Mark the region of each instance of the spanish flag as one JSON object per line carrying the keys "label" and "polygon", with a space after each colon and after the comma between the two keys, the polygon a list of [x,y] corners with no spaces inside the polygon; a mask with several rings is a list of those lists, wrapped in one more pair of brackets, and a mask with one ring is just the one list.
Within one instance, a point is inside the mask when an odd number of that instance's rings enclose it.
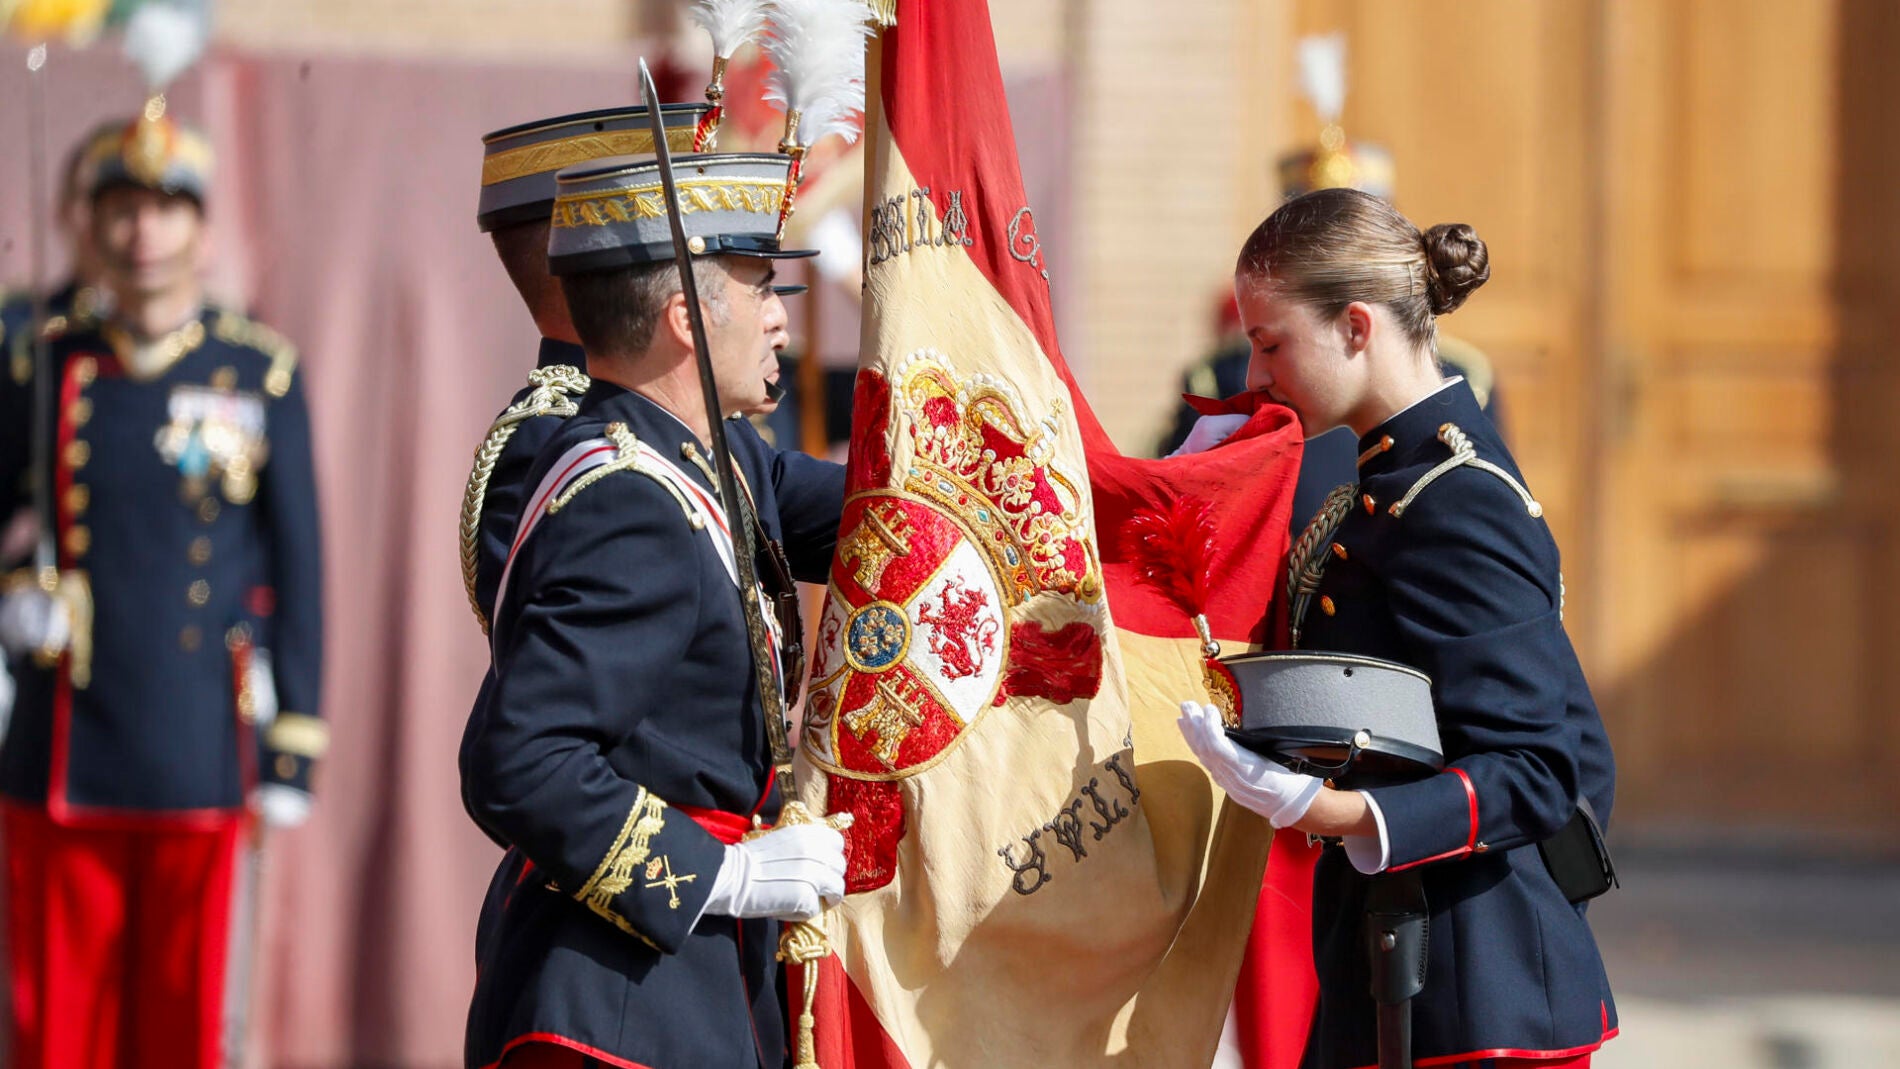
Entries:
{"label": "spanish flag", "polygon": [[819,966],[818,1061],[826,1068],[1209,1065],[1234,994],[1260,895],[1272,829],[1216,793],[1173,728],[1180,699],[1207,699],[1204,647],[1189,613],[1202,612],[1227,654],[1272,642],[1301,435],[1290,412],[1263,404],[1235,437],[1207,454],[1155,461],[1120,456],[1101,429],[1059,353],[1051,312],[1048,263],[1023,188],[987,11],[976,2],[899,0],[894,24],[872,46],[868,77],[865,306],[843,521],[818,634],[799,759],[802,800],[815,811],[849,812],[847,901],[829,922],[834,955]]}

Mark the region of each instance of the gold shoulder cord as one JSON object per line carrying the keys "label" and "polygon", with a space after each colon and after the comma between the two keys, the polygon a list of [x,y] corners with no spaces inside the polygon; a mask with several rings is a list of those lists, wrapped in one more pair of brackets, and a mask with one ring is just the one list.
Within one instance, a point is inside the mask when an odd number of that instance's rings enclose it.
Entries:
{"label": "gold shoulder cord", "polygon": [[572,398],[586,392],[592,383],[588,376],[570,365],[554,365],[532,370],[527,378],[532,389],[529,396],[510,406],[492,425],[474,456],[474,463],[466,487],[459,528],[462,570],[468,601],[484,634],[488,634],[490,625],[480,607],[476,591],[480,525],[484,500],[495,465],[520,424],[530,419],[548,415],[566,418],[577,413],[578,405]]}
{"label": "gold shoulder cord", "polygon": [[1529,515],[1536,519],[1543,515],[1543,508],[1520,482],[1498,465],[1478,457],[1475,447],[1464,432],[1454,424],[1448,422],[1440,426],[1437,437],[1452,450],[1452,456],[1429,471],[1416,482],[1401,500],[1389,507],[1389,514],[1396,518],[1402,516],[1420,494],[1439,478],[1461,466],[1469,466],[1493,475],[1511,487],[1523,502]]}
{"label": "gold shoulder cord", "polygon": [[1335,488],[1293,546],[1288,556],[1288,582],[1290,642],[1295,649],[1299,646],[1306,612],[1313,596],[1317,593],[1329,556],[1322,549],[1330,544],[1335,533],[1353,507],[1358,484],[1348,483]]}

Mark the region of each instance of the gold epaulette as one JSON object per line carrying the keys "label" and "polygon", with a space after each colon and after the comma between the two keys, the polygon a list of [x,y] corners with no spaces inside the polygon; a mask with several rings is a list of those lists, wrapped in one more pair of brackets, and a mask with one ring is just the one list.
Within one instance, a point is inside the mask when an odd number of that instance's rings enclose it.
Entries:
{"label": "gold epaulette", "polygon": [[531,391],[528,396],[512,405],[495,420],[475,454],[472,470],[467,482],[460,520],[460,549],[465,588],[469,603],[484,633],[488,634],[489,622],[482,611],[476,594],[477,564],[482,507],[493,470],[507,444],[521,423],[542,416],[571,417],[577,410],[577,398],[591,387],[591,379],[577,368],[567,365],[554,365],[530,371],[528,381]]}
{"label": "gold epaulette", "polygon": [[1517,479],[1498,465],[1478,457],[1475,447],[1464,432],[1454,424],[1448,422],[1440,426],[1437,437],[1452,450],[1452,456],[1422,475],[1401,499],[1389,507],[1389,514],[1394,517],[1400,517],[1425,489],[1444,475],[1461,466],[1469,466],[1493,475],[1508,485],[1522,500],[1529,515],[1535,519],[1543,515],[1543,508]]}
{"label": "gold epaulette", "polygon": [[229,344],[250,348],[265,355],[271,362],[264,378],[264,390],[273,397],[282,399],[289,391],[298,357],[294,344],[270,327],[235,312],[222,310],[217,313],[213,325],[213,333],[216,338]]}

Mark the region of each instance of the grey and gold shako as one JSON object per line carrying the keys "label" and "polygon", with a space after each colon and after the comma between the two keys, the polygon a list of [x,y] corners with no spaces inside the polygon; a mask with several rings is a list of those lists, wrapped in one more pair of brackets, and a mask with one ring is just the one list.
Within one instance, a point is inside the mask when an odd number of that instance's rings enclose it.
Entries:
{"label": "grey and gold shako", "polygon": [[1341,786],[1360,787],[1418,779],[1442,769],[1445,763],[1433,704],[1431,679],[1407,665],[1353,654],[1316,651],[1272,651],[1241,654],[1220,659],[1238,689],[1240,726],[1227,732],[1239,744],[1306,772],[1342,778]]}
{"label": "grey and gold shako", "polygon": [[[658,163],[651,159],[616,159],[564,170],[557,177],[558,191],[553,211],[549,250],[551,274],[560,275],[672,260],[674,249]],[[692,255],[738,255],[780,258],[813,256],[816,251],[782,249],[777,238],[791,164],[791,157],[778,154],[700,154],[673,157],[681,220]]]}
{"label": "grey and gold shako", "polygon": [[[611,157],[651,157],[654,147],[646,107],[636,106],[582,112],[514,126],[485,135],[478,223],[484,233],[513,224],[545,219],[556,195],[555,175],[563,168]],[[663,104],[661,110],[670,150],[676,154],[692,151],[710,104]]]}

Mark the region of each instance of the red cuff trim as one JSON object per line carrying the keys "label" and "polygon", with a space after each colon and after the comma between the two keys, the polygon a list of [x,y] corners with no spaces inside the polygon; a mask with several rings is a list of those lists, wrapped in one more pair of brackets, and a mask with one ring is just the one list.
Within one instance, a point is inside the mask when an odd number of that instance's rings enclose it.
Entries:
{"label": "red cuff trim", "polygon": [[[1468,774],[1462,769],[1454,767],[1447,771],[1457,776],[1465,792],[1468,805],[1468,834],[1466,843],[1461,847],[1405,864],[1388,866],[1386,872],[1399,872],[1411,868],[1440,861],[1458,859],[1474,853],[1478,841],[1479,823],[1478,804],[1474,786]],[[1502,1057],[1507,1055],[1485,1055],[1489,1057]],[[1429,1064],[1418,1061],[1418,1065]]]}
{"label": "red cuff trim", "polygon": [[617,1057],[575,1040],[552,1033],[530,1033],[517,1037],[506,1044],[498,1058],[482,1069],[496,1069],[519,1047],[536,1043],[556,1046],[575,1051],[583,1055],[600,1061],[617,1069],[650,1069],[644,1065]]}
{"label": "red cuff trim", "polygon": [[[1412,1063],[1419,1069],[1493,1059],[1509,1059],[1547,1061],[1576,1058],[1593,1053],[1605,1043],[1619,1034],[1619,1029],[1609,1029],[1599,1040],[1589,1044],[1562,1050],[1527,1050],[1512,1048],[1498,1048],[1418,1059]],[[1377,1069],[1377,1065],[1368,1065],[1358,1069]]]}
{"label": "red cuff trim", "polygon": [[1465,850],[1470,851],[1474,849],[1479,836],[1479,818],[1478,801],[1473,784],[1468,774],[1461,768],[1454,767],[1449,770],[1459,778],[1466,794],[1468,804],[1469,820],[1468,835]]}

